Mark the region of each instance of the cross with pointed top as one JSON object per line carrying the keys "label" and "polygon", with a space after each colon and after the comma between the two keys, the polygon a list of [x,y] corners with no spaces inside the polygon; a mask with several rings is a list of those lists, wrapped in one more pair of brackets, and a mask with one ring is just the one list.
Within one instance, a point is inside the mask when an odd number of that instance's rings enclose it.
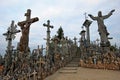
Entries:
{"label": "cross with pointed top", "polygon": [[50,28],[54,28],[52,27],[54,26],[50,25],[50,20],[47,20],[47,24],[44,23],[43,26],[47,27],[47,56],[49,52],[49,48],[50,38]]}
{"label": "cross with pointed top", "polygon": [[31,10],[29,9],[28,9],[26,14],[25,12],[26,20],[24,21],[18,22],[18,24],[20,27],[22,31],[22,35],[20,39],[19,50],[22,52],[27,52],[29,47],[28,48],[29,40],[29,35],[30,25],[35,22],[39,20],[39,18],[38,17],[32,18],[31,17]]}

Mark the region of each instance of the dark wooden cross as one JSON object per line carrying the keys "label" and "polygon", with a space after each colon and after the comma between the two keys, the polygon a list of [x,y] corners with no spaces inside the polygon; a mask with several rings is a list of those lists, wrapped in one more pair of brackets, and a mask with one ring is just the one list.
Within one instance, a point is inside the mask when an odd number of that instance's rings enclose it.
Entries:
{"label": "dark wooden cross", "polygon": [[50,20],[47,20],[47,24],[44,23],[43,26],[47,27],[47,56],[49,52],[49,48],[50,38],[50,28],[54,28],[52,27],[54,26],[50,25]]}
{"label": "dark wooden cross", "polygon": [[39,20],[39,18],[38,17],[32,18],[31,17],[31,10],[29,9],[28,9],[26,14],[25,12],[26,20],[24,21],[18,22],[18,26],[19,25],[21,29],[22,35],[20,39],[19,48],[20,52],[28,52],[29,48],[28,46],[29,42],[29,35],[30,25],[35,22]]}

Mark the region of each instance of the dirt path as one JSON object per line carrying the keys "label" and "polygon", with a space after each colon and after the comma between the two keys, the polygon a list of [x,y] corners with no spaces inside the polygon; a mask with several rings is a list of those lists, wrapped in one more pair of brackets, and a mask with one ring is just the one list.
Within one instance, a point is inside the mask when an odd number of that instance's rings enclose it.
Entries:
{"label": "dirt path", "polygon": [[73,67],[74,68],[71,67],[70,69],[70,67],[66,69],[64,66],[64,69],[62,68],[52,75],[46,78],[45,80],[120,80],[120,71],[107,70],[93,69],[86,68],[76,67],[77,68]]}

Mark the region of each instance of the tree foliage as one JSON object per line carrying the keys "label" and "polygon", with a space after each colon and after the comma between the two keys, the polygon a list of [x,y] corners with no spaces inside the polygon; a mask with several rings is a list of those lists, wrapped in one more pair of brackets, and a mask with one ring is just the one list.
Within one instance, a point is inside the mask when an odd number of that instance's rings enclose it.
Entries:
{"label": "tree foliage", "polygon": [[57,32],[57,37],[61,40],[64,36],[64,32],[61,26],[60,27]]}
{"label": "tree foliage", "polygon": [[110,46],[110,50],[112,51],[116,51],[117,50],[116,46]]}

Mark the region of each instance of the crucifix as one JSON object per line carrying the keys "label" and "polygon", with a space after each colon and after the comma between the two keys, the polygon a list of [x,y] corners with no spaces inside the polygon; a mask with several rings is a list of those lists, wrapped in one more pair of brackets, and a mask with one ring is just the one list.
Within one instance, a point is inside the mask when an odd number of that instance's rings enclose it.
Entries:
{"label": "crucifix", "polygon": [[54,26],[50,25],[50,20],[47,20],[47,24],[44,23],[43,26],[47,27],[47,51],[46,55],[50,54],[49,53],[49,49],[50,39],[50,28],[54,28],[52,27]]}
{"label": "crucifix", "polygon": [[25,12],[26,20],[24,21],[18,22],[18,26],[19,25],[21,29],[22,35],[20,39],[19,48],[20,52],[28,52],[29,50],[29,45],[28,47],[29,41],[29,35],[30,25],[35,22],[39,20],[39,18],[38,17],[32,18],[31,17],[31,10],[29,9],[28,9],[26,14]]}

